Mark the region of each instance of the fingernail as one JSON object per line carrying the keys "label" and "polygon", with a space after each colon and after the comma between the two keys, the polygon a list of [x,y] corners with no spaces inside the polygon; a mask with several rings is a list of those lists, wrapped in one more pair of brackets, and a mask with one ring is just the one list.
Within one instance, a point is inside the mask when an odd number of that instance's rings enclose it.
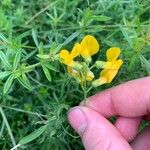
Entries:
{"label": "fingernail", "polygon": [[87,119],[85,114],[83,110],[79,107],[75,107],[71,109],[70,110],[68,113],[68,118],[71,125],[76,131],[78,134],[82,135],[82,134],[85,130],[87,126]]}

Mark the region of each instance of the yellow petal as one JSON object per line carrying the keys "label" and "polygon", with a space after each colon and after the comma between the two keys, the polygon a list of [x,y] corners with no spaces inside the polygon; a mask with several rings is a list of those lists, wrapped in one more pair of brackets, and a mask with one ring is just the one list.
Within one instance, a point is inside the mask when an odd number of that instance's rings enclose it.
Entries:
{"label": "yellow petal", "polygon": [[110,48],[109,48],[106,53],[107,59],[108,61],[112,61],[117,59],[119,57],[120,53],[121,53],[120,48],[114,47]]}
{"label": "yellow petal", "polygon": [[99,51],[99,45],[95,37],[91,36],[92,35],[89,35],[85,36],[83,40],[81,42],[81,53],[82,57],[87,57],[91,56],[95,54]]}
{"label": "yellow petal", "polygon": [[120,59],[119,59],[116,61],[115,62],[112,68],[113,69],[120,69],[120,68],[123,63],[124,62]]}
{"label": "yellow petal", "polygon": [[59,56],[62,60],[63,63],[67,65],[71,64],[73,60],[68,51],[64,49],[65,50],[61,50],[59,54]]}
{"label": "yellow petal", "polygon": [[65,50],[61,50],[59,54],[59,55],[61,59],[65,59],[69,56],[69,52],[68,51],[64,49]]}
{"label": "yellow petal", "polygon": [[119,60],[115,60],[110,62],[105,62],[105,63],[101,68],[110,69],[114,70],[112,69],[117,70],[121,67],[121,66],[123,63],[123,62],[120,58]]}
{"label": "yellow petal", "polygon": [[78,56],[79,54],[80,56],[81,46],[79,43],[76,43],[73,48],[71,52],[72,59],[73,58],[74,58]]}
{"label": "yellow petal", "polygon": [[114,78],[117,74],[118,72],[118,70],[113,70],[105,69],[101,71],[100,75],[100,79],[103,78],[104,79],[105,77],[106,83],[110,83]]}

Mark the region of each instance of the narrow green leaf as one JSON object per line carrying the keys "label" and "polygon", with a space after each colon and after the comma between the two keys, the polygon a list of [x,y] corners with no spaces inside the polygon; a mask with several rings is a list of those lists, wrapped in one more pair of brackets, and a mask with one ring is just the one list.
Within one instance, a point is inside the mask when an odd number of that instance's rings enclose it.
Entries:
{"label": "narrow green leaf", "polygon": [[49,69],[56,72],[60,72],[59,71],[56,67],[49,63],[48,63],[43,64]]}
{"label": "narrow green leaf", "polygon": [[22,60],[23,61],[27,60],[33,56],[37,51],[38,50],[33,50],[25,56],[24,57]]}
{"label": "narrow green leaf", "polygon": [[4,65],[8,67],[10,70],[12,68],[10,63],[8,61],[6,55],[2,52],[4,51],[0,51],[0,58]]}
{"label": "narrow green leaf", "polygon": [[43,65],[42,64],[42,68],[46,77],[48,80],[49,81],[51,82],[51,76],[49,70]]}
{"label": "narrow green leaf", "polygon": [[22,76],[17,78],[17,79],[22,86],[31,91],[32,91],[33,88],[32,87],[30,84],[30,83],[26,75],[24,73]]}
{"label": "narrow green leaf", "polygon": [[18,66],[21,58],[21,49],[19,49],[16,54],[15,57],[13,65],[13,67],[15,70]]}
{"label": "narrow green leaf", "polygon": [[24,137],[19,141],[18,145],[23,145],[28,143],[39,137],[45,130],[46,129],[46,125],[45,125],[41,127],[36,130],[30,134]]}
{"label": "narrow green leaf", "polygon": [[11,71],[3,71],[5,72],[0,72],[0,79],[2,79],[11,74]]}
{"label": "narrow green leaf", "polygon": [[125,27],[124,29],[121,25],[120,28],[120,29],[125,38],[129,44],[132,49],[133,47],[133,45],[131,40],[129,36],[125,30]]}
{"label": "narrow green leaf", "polygon": [[39,46],[39,42],[38,42],[36,34],[34,29],[32,29],[32,35],[34,42],[37,47]]}
{"label": "narrow green leaf", "polygon": [[150,76],[150,63],[147,59],[146,60],[144,56],[140,55],[139,56],[141,61],[143,66],[144,66]]}
{"label": "narrow green leaf", "polygon": [[13,82],[14,77],[12,76],[14,75],[10,75],[6,82],[5,81],[3,92],[5,94],[8,92]]}
{"label": "narrow green leaf", "polygon": [[111,20],[111,17],[101,15],[97,16],[93,15],[92,18],[93,20],[98,21],[99,21],[103,22]]}
{"label": "narrow green leaf", "polygon": [[69,43],[78,36],[79,36],[80,33],[78,32],[79,31],[75,32],[68,37],[64,42],[63,45],[67,45]]}
{"label": "narrow green leaf", "polygon": [[54,43],[51,43],[50,48],[50,50],[49,54],[52,55],[50,54],[54,55],[58,52],[57,49],[58,51],[56,42],[52,42]]}
{"label": "narrow green leaf", "polygon": [[50,56],[48,55],[41,54],[37,54],[37,58],[38,57],[42,59],[50,59]]}
{"label": "narrow green leaf", "polygon": [[9,43],[8,39],[2,34],[0,32],[0,39],[4,41],[5,42]]}
{"label": "narrow green leaf", "polygon": [[44,43],[40,42],[38,49],[39,54],[43,54],[44,53],[43,48],[43,44]]}
{"label": "narrow green leaf", "polygon": [[133,70],[135,65],[136,65],[136,60],[137,62],[138,56],[135,54],[131,56],[133,57],[130,58],[130,65],[129,63],[128,69],[129,71]]}

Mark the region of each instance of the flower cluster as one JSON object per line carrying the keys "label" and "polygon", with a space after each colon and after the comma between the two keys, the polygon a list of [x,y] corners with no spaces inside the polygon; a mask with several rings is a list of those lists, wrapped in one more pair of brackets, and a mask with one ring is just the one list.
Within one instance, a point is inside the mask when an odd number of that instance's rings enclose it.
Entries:
{"label": "flower cluster", "polygon": [[[86,35],[80,43],[76,43],[73,48],[71,52],[67,51],[69,50],[64,49],[60,51],[59,55],[61,62],[65,64],[67,66],[67,70],[69,74],[75,78],[76,80],[82,84],[87,81],[93,82],[92,83],[92,85],[96,87],[97,86],[108,83],[110,83],[114,78],[118,72],[118,71],[123,63],[124,62],[120,59],[118,59],[119,56],[121,51],[120,50],[119,48],[115,47],[108,49],[106,53],[107,61],[96,61],[93,66],[90,66],[92,59],[92,57],[91,56],[95,54],[99,51],[100,47],[99,43],[98,42],[95,37],[94,37],[90,35]],[[94,80],[94,74],[91,70],[95,67],[102,69],[102,70],[98,79]],[[78,56],[78,60],[77,58]]]}

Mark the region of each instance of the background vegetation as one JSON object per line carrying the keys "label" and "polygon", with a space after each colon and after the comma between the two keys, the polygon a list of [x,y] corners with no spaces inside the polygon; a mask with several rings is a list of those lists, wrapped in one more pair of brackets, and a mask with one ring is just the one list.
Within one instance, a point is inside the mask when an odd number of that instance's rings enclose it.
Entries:
{"label": "background vegetation", "polygon": [[[19,143],[21,146],[17,149],[38,150],[74,150],[83,149],[80,139],[69,126],[66,117],[67,110],[71,107],[77,105],[83,98],[83,93],[78,83],[67,74],[64,66],[56,60],[53,60],[53,56],[57,54],[64,47],[70,49],[75,42],[81,40],[85,34],[89,34],[94,35],[101,44],[101,50],[93,59],[97,60],[100,59],[105,60],[105,53],[107,48],[114,46],[120,47],[122,51],[121,57],[124,62],[121,70],[115,79],[111,84],[104,85],[91,91],[88,96],[92,95],[102,90],[129,80],[139,78],[150,74],[150,0],[132,0],[27,0],[0,0],[0,89],[0,148],[3,150],[10,149]],[[95,70],[98,75],[100,73]],[[144,127],[148,123],[144,123]]]}

